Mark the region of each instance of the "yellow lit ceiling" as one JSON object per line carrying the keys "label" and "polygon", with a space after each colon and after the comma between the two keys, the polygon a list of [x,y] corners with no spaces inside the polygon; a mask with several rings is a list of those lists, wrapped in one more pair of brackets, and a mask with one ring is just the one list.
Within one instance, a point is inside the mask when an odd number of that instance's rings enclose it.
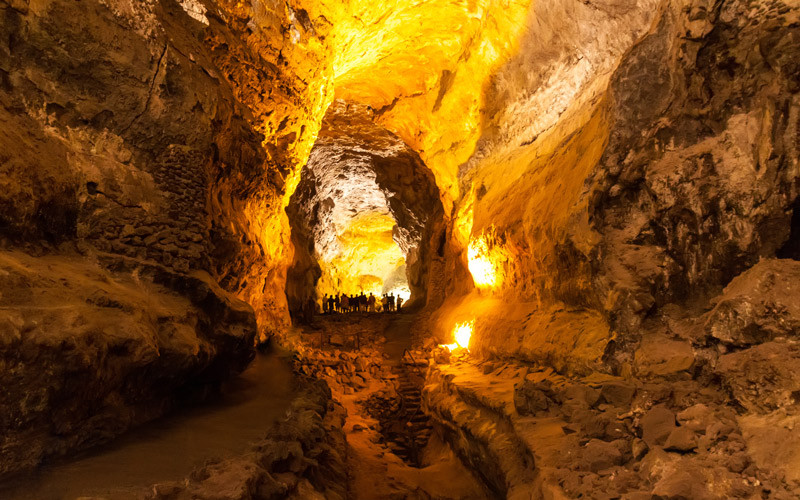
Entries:
{"label": "yellow lit ceiling", "polygon": [[481,131],[482,95],[494,71],[514,54],[529,13],[530,0],[430,0],[426,1],[384,0],[323,1],[299,1],[312,20],[324,19],[329,27],[324,38],[332,57],[330,69],[333,92],[336,98],[369,105],[376,111],[376,121],[398,135],[419,154],[435,175],[448,214],[452,201],[458,196],[457,169],[473,152]]}

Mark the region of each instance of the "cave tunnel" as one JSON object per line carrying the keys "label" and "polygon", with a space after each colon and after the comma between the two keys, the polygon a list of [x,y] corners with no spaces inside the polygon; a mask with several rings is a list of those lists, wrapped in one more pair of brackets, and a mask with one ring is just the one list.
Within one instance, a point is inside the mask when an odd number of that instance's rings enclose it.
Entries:
{"label": "cave tunnel", "polygon": [[328,108],[308,162],[301,171],[298,185],[286,208],[291,228],[291,236],[295,251],[292,264],[287,271],[286,293],[290,310],[295,318],[301,318],[306,304],[313,303],[315,312],[324,312],[327,306],[321,302],[328,296],[365,294],[376,297],[380,311],[384,295],[400,298],[409,306],[426,304],[428,268],[433,236],[444,229],[443,210],[434,177],[417,153],[398,137],[373,122],[374,111],[368,106],[337,100]]}
{"label": "cave tunnel", "polygon": [[[800,58],[800,4],[793,0],[491,0],[406,2],[387,0],[82,0],[0,0],[0,498],[14,500],[491,499],[790,499],[800,497]],[[329,309],[325,298],[363,295],[376,297],[375,305]]]}

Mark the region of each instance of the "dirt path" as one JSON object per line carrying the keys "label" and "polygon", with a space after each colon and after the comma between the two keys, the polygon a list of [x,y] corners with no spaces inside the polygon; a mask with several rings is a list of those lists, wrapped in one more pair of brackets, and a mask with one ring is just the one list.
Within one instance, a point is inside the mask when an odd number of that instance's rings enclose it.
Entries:
{"label": "dirt path", "polygon": [[[362,343],[361,350],[347,342],[341,346],[327,346],[321,350],[317,349],[319,334],[308,332],[306,352],[309,358],[320,357],[308,360],[310,370],[329,380],[335,397],[347,411],[345,430],[349,447],[347,461],[351,498],[355,500],[374,500],[392,498],[415,499],[489,499],[486,492],[448,447],[433,434],[422,454],[421,467],[415,467],[406,462],[393,452],[381,423],[369,415],[367,408],[375,404],[376,396],[383,401],[395,401],[400,388],[408,382],[408,377],[404,375],[403,352],[412,347],[411,326],[415,319],[413,314],[389,314],[388,324],[383,316],[358,316],[322,318],[318,326],[324,330],[335,330],[339,336],[344,328],[360,332]],[[353,365],[371,365],[373,369],[353,372]],[[366,387],[359,387],[349,382],[357,378],[364,380]]]}
{"label": "dirt path", "polygon": [[288,366],[276,355],[258,356],[242,375],[230,383],[222,397],[215,401],[206,403],[158,420],[129,433],[105,447],[76,458],[56,464],[42,467],[35,473],[0,487],[0,498],[7,500],[71,500],[82,497],[100,497],[118,500],[140,498],[144,488],[156,482],[179,480],[211,458],[227,458],[244,452],[255,441],[261,438],[272,422],[284,415],[292,398],[293,376]]}
{"label": "dirt path", "polygon": [[412,337],[410,328],[415,318],[412,314],[399,313],[394,315],[383,334],[387,341],[383,346],[383,352],[389,356],[385,363],[394,366],[399,365],[404,351],[411,348],[412,342]]}

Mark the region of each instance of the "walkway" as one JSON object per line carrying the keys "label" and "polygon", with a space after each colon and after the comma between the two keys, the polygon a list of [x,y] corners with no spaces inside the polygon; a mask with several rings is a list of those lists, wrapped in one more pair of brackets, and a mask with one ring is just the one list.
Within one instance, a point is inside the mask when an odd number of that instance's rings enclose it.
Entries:
{"label": "walkway", "polygon": [[225,458],[240,454],[248,449],[251,443],[263,437],[272,422],[283,416],[292,398],[293,382],[291,371],[285,363],[275,355],[257,357],[247,370],[229,384],[222,398],[168,416],[134,430],[101,449],[94,450],[83,456],[40,468],[37,472],[0,487],[0,498],[7,500],[72,500],[81,497],[104,497],[120,500],[141,498],[144,489],[157,482],[180,480],[188,475],[196,467],[213,458]]}

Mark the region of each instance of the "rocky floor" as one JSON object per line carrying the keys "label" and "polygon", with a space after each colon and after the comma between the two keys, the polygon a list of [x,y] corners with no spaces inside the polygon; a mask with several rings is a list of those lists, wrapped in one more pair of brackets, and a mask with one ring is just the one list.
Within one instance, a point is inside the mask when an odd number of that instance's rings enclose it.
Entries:
{"label": "rocky floor", "polygon": [[[402,339],[390,333],[397,322],[383,315],[324,318],[292,339],[298,353],[297,371],[325,380],[348,412],[345,428],[350,449],[351,487],[357,495],[375,491],[375,474],[390,478],[384,485],[400,498],[416,490],[434,498],[505,497],[509,498],[688,499],[770,498],[789,499],[800,496],[798,477],[796,346],[791,334],[799,315],[793,302],[795,261],[764,261],[732,282],[709,306],[694,313],[670,308],[646,323],[630,363],[607,373],[557,373],[547,366],[507,359],[485,359],[461,350],[451,353],[427,340],[418,332]],[[436,493],[429,485],[411,481],[409,471],[425,471],[432,450],[447,450],[450,471],[462,468],[452,462],[452,452],[478,477],[484,491]],[[386,491],[368,498],[388,498]],[[404,436],[402,418],[411,432]],[[399,320],[411,326],[411,317]]]}
{"label": "rocky floor", "polygon": [[421,390],[428,363],[426,352],[411,349],[412,336],[409,331],[414,319],[411,315],[354,314],[319,318],[315,325],[298,331],[288,341],[297,353],[296,368],[298,372],[325,380],[332,389],[333,397],[342,404],[347,413],[344,425],[348,448],[349,499],[476,499],[489,498],[491,494],[458,459],[451,449],[431,428],[428,418],[422,410]]}
{"label": "rocky floor", "polygon": [[675,499],[792,499],[800,496],[797,396],[797,344],[791,335],[800,317],[794,298],[800,262],[766,260],[733,281],[719,296],[693,313],[669,307],[646,323],[630,362],[605,373],[562,373],[529,361],[493,358],[435,345],[412,314],[360,314],[317,316],[312,324],[292,330],[280,341],[291,354],[292,368],[299,381],[291,407],[246,453],[199,467],[183,480],[154,484],[144,497],[157,500],[286,498],[421,499]]}

